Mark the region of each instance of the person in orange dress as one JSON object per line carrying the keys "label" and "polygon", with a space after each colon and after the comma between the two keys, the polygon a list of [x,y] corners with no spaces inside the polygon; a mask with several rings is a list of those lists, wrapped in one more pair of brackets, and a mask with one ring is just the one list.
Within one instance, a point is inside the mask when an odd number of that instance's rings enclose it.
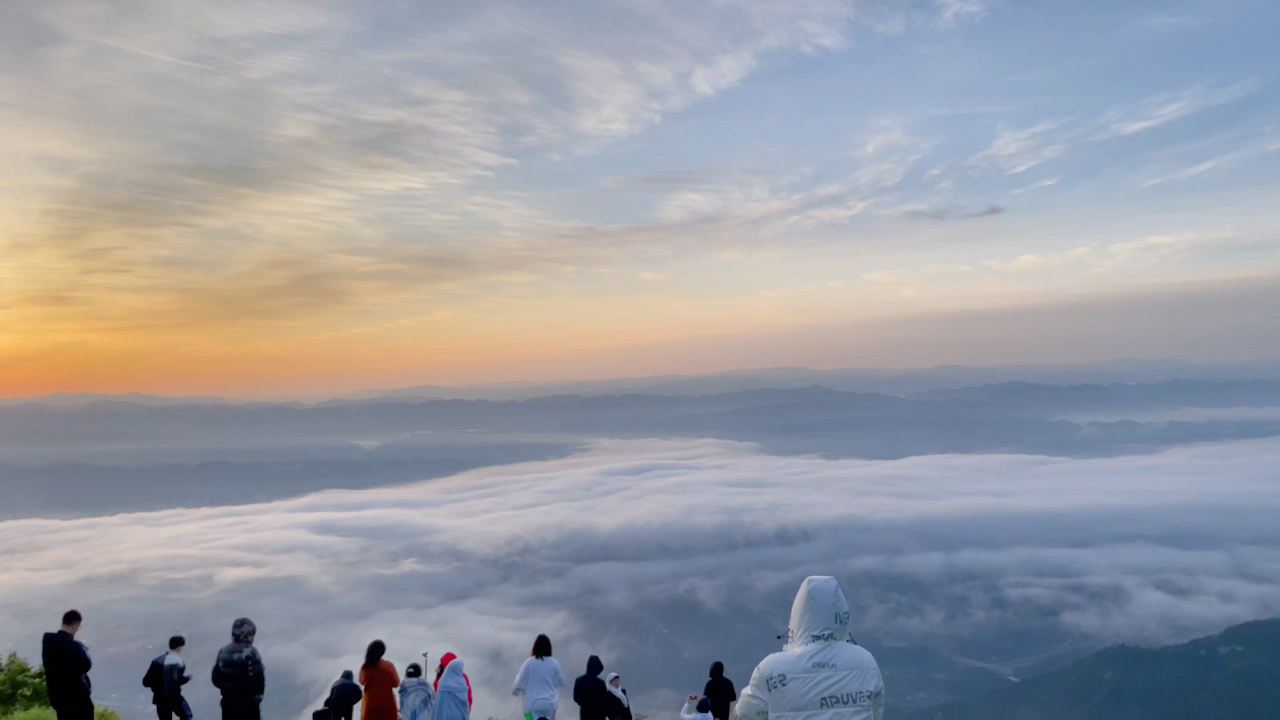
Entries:
{"label": "person in orange dress", "polygon": [[375,640],[368,646],[365,662],[359,672],[359,682],[365,688],[361,704],[361,720],[398,720],[398,713],[394,689],[400,685],[399,675],[394,665],[383,658],[386,651],[386,644],[380,640]]}

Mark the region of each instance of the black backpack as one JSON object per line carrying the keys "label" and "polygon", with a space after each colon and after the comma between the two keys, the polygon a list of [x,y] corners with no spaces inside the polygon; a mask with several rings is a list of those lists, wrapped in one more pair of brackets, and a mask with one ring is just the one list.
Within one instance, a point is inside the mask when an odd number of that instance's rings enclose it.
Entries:
{"label": "black backpack", "polygon": [[142,680],[143,686],[149,688],[155,693],[159,693],[163,685],[163,673],[164,669],[163,662],[164,656],[162,655],[152,660]]}

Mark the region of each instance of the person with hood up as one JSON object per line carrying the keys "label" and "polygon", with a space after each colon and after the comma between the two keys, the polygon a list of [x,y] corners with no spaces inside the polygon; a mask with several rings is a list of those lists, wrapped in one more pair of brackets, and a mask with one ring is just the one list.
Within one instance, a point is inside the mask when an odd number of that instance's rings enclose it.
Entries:
{"label": "person with hood up", "polygon": [[470,720],[470,687],[465,678],[463,660],[455,657],[446,667],[438,680],[436,702],[431,720]]}
{"label": "person with hood up", "polygon": [[[441,658],[441,660],[436,670],[436,674],[433,686],[438,692],[439,683],[445,670],[450,663],[458,657],[453,652],[446,652]],[[472,703],[471,685],[468,677],[464,673],[462,677],[467,687],[467,696],[468,708]]]}
{"label": "person with hood up", "polygon": [[92,720],[95,711],[91,698],[91,684],[88,676],[92,663],[85,646],[74,639],[82,623],[82,615],[75,609],[63,613],[60,631],[44,634],[42,640],[42,662],[45,672],[46,688],[49,700],[59,720]]}
{"label": "person with hood up", "polygon": [[607,712],[609,692],[603,680],[599,677],[604,668],[603,664],[598,656],[593,655],[587,660],[586,673],[575,680],[573,699],[580,709],[580,720],[607,720]]}
{"label": "person with hood up", "polygon": [[525,720],[554,720],[558,711],[559,689],[568,685],[559,662],[552,655],[552,645],[548,636],[540,633],[535,640],[531,651],[531,655],[522,665],[513,684],[512,695],[523,697],[523,708]]}
{"label": "person with hood up", "polygon": [[256,635],[256,625],[246,616],[234,621],[232,629],[232,642],[220,649],[212,673],[212,684],[221,691],[221,703],[223,720],[260,720],[260,705],[265,689],[264,666],[259,652],[253,645]]}
{"label": "person with hood up", "polygon": [[850,610],[839,584],[834,577],[811,576],[804,581],[794,601],[784,650],[770,655],[759,663],[738,702],[734,720],[783,720],[795,716],[803,716],[804,720],[881,720],[885,701],[884,685],[878,665],[870,653],[855,643],[849,632]]}
{"label": "person with hood up", "polygon": [[629,704],[629,698],[626,691],[622,686],[620,676],[617,672],[608,674],[606,681],[606,688],[608,692],[606,714],[609,720],[632,720],[632,714]]}
{"label": "person with hood up", "polygon": [[710,701],[712,714],[715,720],[729,720],[731,703],[737,699],[736,689],[732,681],[724,676],[724,666],[722,662],[716,661],[711,665],[709,679],[704,688],[704,696]]}
{"label": "person with hood up", "polygon": [[332,685],[329,697],[324,701],[324,706],[330,709],[333,720],[353,720],[354,706],[362,701],[363,691],[355,681],[354,674],[351,670],[343,670],[338,681]]}
{"label": "person with hood up", "polygon": [[400,708],[400,720],[430,720],[435,705],[436,693],[433,687],[423,676],[422,667],[417,663],[412,663],[407,666],[404,679],[399,688]]}
{"label": "person with hood up", "polygon": [[386,651],[386,644],[380,640],[374,640],[367,648],[365,661],[360,670],[358,682],[365,687],[361,703],[362,709],[361,720],[397,720],[398,715],[394,690],[400,685],[399,675],[393,664],[383,658]]}
{"label": "person with hood up", "polygon": [[689,695],[684,706],[681,711],[681,720],[714,720],[711,711],[711,701],[705,696],[701,697],[697,695]]}

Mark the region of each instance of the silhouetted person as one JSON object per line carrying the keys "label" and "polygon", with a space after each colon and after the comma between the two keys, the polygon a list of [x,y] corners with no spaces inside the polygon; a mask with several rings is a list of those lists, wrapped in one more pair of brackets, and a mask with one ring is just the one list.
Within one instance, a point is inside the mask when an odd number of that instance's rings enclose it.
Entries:
{"label": "silhouetted person", "polygon": [[60,631],[44,634],[42,645],[42,659],[50,705],[55,709],[58,720],[93,720],[94,708],[91,698],[91,685],[88,675],[92,663],[85,646],[74,639],[82,623],[82,615],[74,609],[63,614]]}
{"label": "silhouetted person", "polygon": [[260,720],[260,705],[265,689],[265,678],[262,658],[253,644],[256,634],[256,625],[248,618],[239,618],[232,625],[232,642],[225,646],[219,651],[212,673],[212,684],[221,691],[221,704],[223,720]]}
{"label": "silhouetted person", "polygon": [[190,720],[189,707],[182,695],[182,686],[191,680],[192,676],[186,672],[185,661],[180,657],[186,640],[181,636],[172,636],[168,643],[169,651],[151,661],[149,668],[143,679],[143,685],[151,689],[153,694],[152,702],[155,706],[159,720],[171,720],[174,714],[181,720]]}
{"label": "silhouetted person", "polygon": [[836,578],[813,576],[804,581],[794,601],[784,650],[770,655],[759,663],[738,702],[734,720],[773,720],[803,714],[806,720],[881,720],[885,701],[884,685],[877,663],[868,651],[854,643],[849,631],[850,609]]}
{"label": "silhouetted person", "polygon": [[724,666],[722,662],[716,661],[711,665],[709,679],[705,686],[703,695],[709,700],[714,720],[729,720],[731,703],[737,699],[736,689],[732,681],[724,676]]}
{"label": "silhouetted person", "polygon": [[609,694],[604,681],[600,678],[600,674],[603,670],[603,664],[598,656],[593,655],[587,660],[586,673],[575,680],[573,700],[580,706],[580,720],[607,720],[608,698]]}
{"label": "silhouetted person", "polygon": [[559,689],[567,685],[567,681],[558,662],[553,656],[552,645],[548,636],[540,633],[535,640],[529,657],[523,664],[514,682],[512,691],[513,695],[522,697],[525,720],[555,720],[558,711]]}
{"label": "silhouetted person", "polygon": [[352,720],[354,706],[362,700],[363,690],[355,681],[353,672],[349,670],[344,670],[337,681],[332,685],[329,697],[324,701],[324,706],[331,710],[333,720]]}

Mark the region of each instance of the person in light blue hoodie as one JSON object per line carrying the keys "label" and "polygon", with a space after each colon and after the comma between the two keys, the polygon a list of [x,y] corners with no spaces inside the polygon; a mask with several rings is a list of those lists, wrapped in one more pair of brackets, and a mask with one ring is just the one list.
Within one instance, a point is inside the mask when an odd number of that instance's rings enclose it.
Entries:
{"label": "person in light blue hoodie", "polygon": [[417,663],[412,663],[406,668],[405,677],[399,688],[400,712],[400,720],[431,720],[436,698],[436,691],[432,688],[432,684],[423,677],[422,667]]}
{"label": "person in light blue hoodie", "polygon": [[434,710],[431,715],[431,720],[470,720],[470,709],[468,701],[468,685],[463,675],[464,665],[461,657],[451,661],[445,668],[436,688],[437,693]]}

